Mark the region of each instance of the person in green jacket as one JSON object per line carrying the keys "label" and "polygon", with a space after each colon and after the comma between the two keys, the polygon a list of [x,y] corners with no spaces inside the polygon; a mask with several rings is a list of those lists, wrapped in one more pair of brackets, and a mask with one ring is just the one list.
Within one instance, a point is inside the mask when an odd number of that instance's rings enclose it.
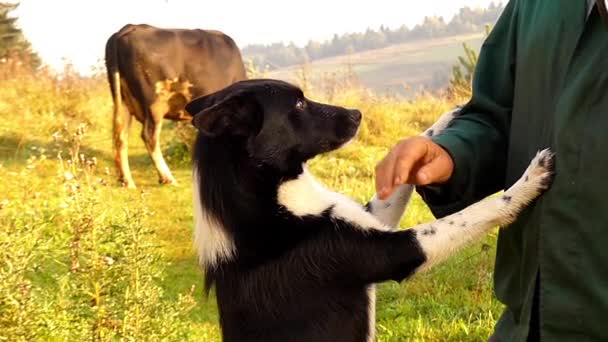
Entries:
{"label": "person in green jacket", "polygon": [[417,184],[416,188],[437,218],[459,210],[514,183],[538,150],[550,147],[556,152],[556,176],[551,189],[509,227],[499,231],[494,274],[495,295],[506,307],[495,328],[491,341],[608,341],[608,25],[601,20],[605,13],[605,1],[569,0],[511,0],[482,46],[474,76],[472,97],[444,132],[430,138],[416,137],[399,141],[376,167],[376,187],[381,198],[386,198],[399,183]]}

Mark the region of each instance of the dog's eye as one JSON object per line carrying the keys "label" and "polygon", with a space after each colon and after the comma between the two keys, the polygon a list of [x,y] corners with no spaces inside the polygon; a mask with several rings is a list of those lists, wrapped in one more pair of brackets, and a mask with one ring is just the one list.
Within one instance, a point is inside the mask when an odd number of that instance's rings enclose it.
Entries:
{"label": "dog's eye", "polygon": [[300,99],[296,101],[295,105],[295,109],[299,111],[301,111],[305,109],[306,103],[302,100]]}

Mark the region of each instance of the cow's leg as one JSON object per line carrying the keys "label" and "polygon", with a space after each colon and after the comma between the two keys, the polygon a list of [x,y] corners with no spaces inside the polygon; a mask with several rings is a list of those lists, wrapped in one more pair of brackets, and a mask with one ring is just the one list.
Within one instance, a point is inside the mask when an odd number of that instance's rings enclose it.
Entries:
{"label": "cow's leg", "polygon": [[165,184],[178,185],[163,157],[160,146],[160,134],[162,126],[162,117],[158,118],[153,115],[146,115],[142,132],[142,138],[159,174],[159,183]]}
{"label": "cow's leg", "polygon": [[113,120],[113,138],[115,150],[115,161],[119,175],[119,181],[124,186],[131,188],[135,188],[135,184],[132,178],[128,158],[128,137],[131,124],[132,114],[120,105],[115,105]]}

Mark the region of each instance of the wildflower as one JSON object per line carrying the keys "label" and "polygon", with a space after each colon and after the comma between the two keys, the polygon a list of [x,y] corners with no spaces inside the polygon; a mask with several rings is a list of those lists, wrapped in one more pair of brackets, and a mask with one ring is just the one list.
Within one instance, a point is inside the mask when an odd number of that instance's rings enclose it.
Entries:
{"label": "wildflower", "polygon": [[107,265],[110,266],[114,263],[114,259],[108,256],[104,257],[104,260]]}
{"label": "wildflower", "polygon": [[52,137],[54,142],[57,143],[62,137],[61,133],[58,131],[57,131],[53,133],[51,137]]}
{"label": "wildflower", "polygon": [[26,282],[21,282],[19,285],[19,289],[21,293],[23,296],[27,296],[30,292],[31,288],[31,284],[29,282],[25,281]]}

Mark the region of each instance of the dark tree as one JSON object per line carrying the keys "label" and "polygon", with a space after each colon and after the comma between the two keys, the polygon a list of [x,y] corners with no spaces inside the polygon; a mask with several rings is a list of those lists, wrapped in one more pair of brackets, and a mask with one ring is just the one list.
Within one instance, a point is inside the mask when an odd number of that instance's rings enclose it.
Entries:
{"label": "dark tree", "polygon": [[36,67],[40,65],[40,60],[36,53],[32,51],[31,45],[25,38],[22,31],[18,26],[16,17],[11,16],[11,12],[15,10],[19,4],[17,3],[12,3],[0,2],[0,59],[5,60],[11,58],[16,58],[28,63],[33,67]]}

